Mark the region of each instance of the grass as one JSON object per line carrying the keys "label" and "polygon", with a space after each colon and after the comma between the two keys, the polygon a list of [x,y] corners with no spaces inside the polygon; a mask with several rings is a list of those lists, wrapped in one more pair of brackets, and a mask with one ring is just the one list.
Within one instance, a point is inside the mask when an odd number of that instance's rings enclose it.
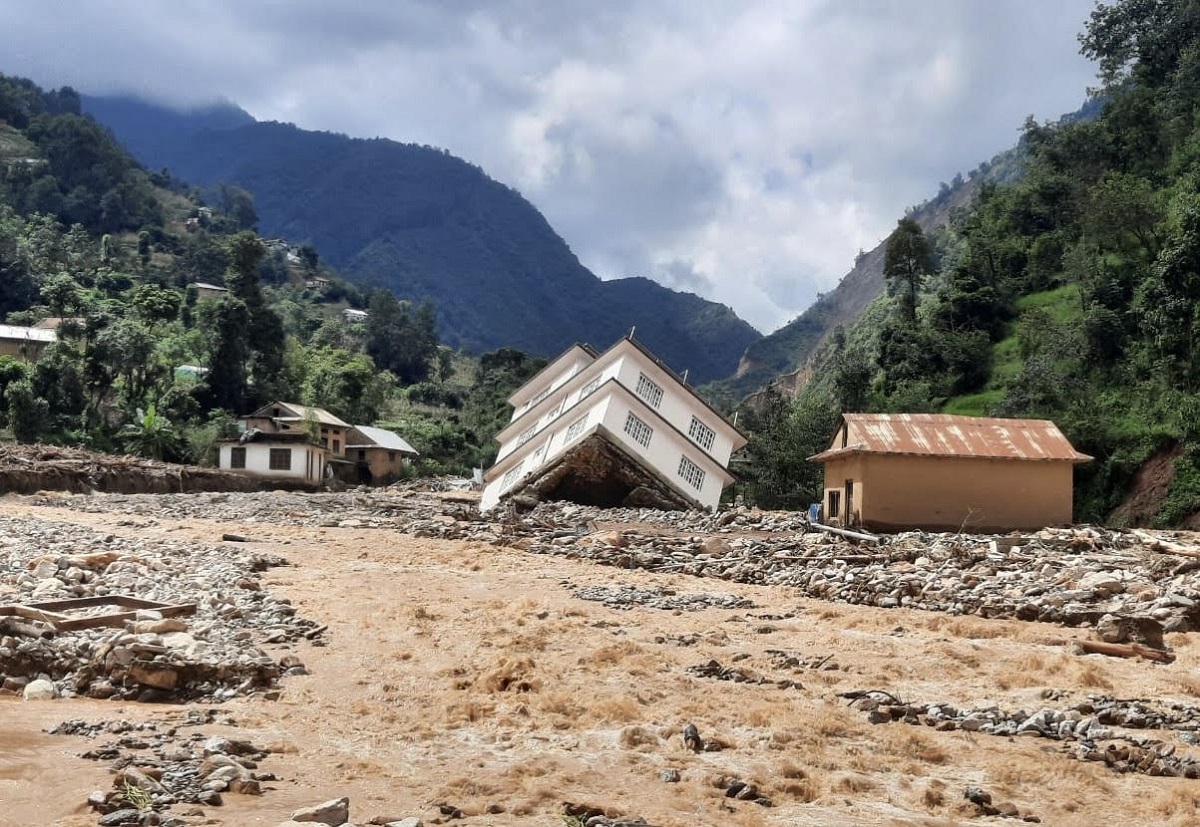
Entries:
{"label": "grass", "polygon": [[990,378],[982,391],[948,399],[942,409],[944,413],[971,416],[988,416],[1003,401],[1011,384],[1019,375],[1023,367],[1017,330],[1023,315],[1035,313],[1044,314],[1057,327],[1077,325],[1083,317],[1078,286],[1070,284],[1050,290],[1021,297],[1017,302],[1018,318],[1009,327],[1009,335],[992,346],[992,365]]}
{"label": "grass", "polygon": [[0,159],[19,158],[32,158],[41,157],[38,149],[16,129],[7,125],[1,125],[0,130]]}

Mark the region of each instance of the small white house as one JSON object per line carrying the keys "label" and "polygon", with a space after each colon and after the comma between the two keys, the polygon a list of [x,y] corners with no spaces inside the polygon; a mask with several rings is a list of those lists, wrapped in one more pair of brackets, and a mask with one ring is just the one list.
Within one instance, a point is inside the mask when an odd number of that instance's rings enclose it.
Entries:
{"label": "small white house", "polygon": [[600,440],[614,454],[669,490],[675,500],[696,508],[715,509],[723,489],[735,479],[728,470],[729,455],[746,444],[746,438],[688,386],[686,382],[630,336],[623,338],[602,354],[587,345],[573,345],[512,395],[508,401],[514,410],[510,423],[495,437],[501,445],[495,464],[487,471],[480,507],[483,512],[493,509],[505,496],[517,492],[532,479],[549,476],[579,446],[589,439]]}
{"label": "small white house", "polygon": [[343,462],[347,433],[351,426],[324,409],[284,402],[273,402],[242,418],[239,423],[242,432],[237,440],[220,442],[218,464],[220,468],[260,476],[284,479],[296,479],[317,484],[332,474],[331,465]]}
{"label": "small white house", "polygon": [[342,310],[343,319],[348,323],[365,323],[369,316],[369,312],[351,308],[346,308]]}

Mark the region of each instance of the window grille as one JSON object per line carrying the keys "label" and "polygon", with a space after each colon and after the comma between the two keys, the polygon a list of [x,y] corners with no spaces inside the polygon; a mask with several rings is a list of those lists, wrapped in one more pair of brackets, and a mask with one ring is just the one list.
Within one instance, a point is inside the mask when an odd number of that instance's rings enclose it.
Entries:
{"label": "window grille", "polygon": [[570,425],[566,432],[564,442],[570,442],[579,437],[583,432],[586,426],[588,417],[585,415]]}
{"label": "window grille", "polygon": [[507,489],[517,480],[522,470],[524,464],[524,460],[519,462],[504,475],[502,482],[502,489]]}
{"label": "window grille", "polygon": [[291,470],[292,452],[290,448],[272,448],[269,452],[269,469],[287,471]]}
{"label": "window grille", "polygon": [[693,415],[688,432],[688,436],[699,445],[707,451],[711,451],[715,437],[715,431],[707,426]]}
{"label": "window grille", "polygon": [[705,476],[705,471],[685,456],[681,456],[677,472],[680,477],[692,487],[699,490],[703,487]]}
{"label": "window grille", "polygon": [[518,447],[529,441],[533,436],[536,430],[536,425],[529,427],[519,435],[517,443]]}
{"label": "window grille", "polygon": [[651,427],[631,412],[628,412],[627,419],[623,430],[632,437],[637,442],[645,447],[649,447],[650,442],[653,431]]}
{"label": "window grille", "polygon": [[246,448],[242,447],[234,447],[231,449],[230,462],[230,467],[234,469],[244,469],[246,466]]}
{"label": "window grille", "polygon": [[640,372],[636,388],[637,395],[644,399],[651,407],[658,408],[663,398],[663,389],[643,373]]}
{"label": "window grille", "polygon": [[585,385],[580,392],[580,399],[581,401],[589,396],[597,390],[602,380],[598,377]]}

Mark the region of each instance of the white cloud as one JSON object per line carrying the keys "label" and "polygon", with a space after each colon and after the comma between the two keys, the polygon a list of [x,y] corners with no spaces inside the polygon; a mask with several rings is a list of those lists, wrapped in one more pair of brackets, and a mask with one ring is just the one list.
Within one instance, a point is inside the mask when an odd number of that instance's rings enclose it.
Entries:
{"label": "white cloud", "polygon": [[260,118],[290,120],[301,126],[443,146],[518,188],[543,211],[585,264],[603,277],[646,275],[729,304],[760,329],[773,329],[801,311],[847,271],[857,250],[879,243],[906,206],[935,193],[938,184],[1013,143],[1026,114],[1052,118],[1079,105],[1093,72],[1074,52],[1091,0],[964,2],[960,0],[798,0],[794,2],[587,2],[371,0],[345,5],[316,0],[272,3],[118,0],[77,5],[0,0],[0,52],[9,57],[0,70],[95,92],[129,90],[187,104],[225,96]]}

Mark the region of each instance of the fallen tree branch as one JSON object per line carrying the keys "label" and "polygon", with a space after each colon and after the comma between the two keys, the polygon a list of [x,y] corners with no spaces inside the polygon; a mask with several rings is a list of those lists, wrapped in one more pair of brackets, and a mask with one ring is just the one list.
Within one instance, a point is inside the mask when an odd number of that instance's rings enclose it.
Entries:
{"label": "fallen tree branch", "polygon": [[1110,656],[1130,658],[1139,657],[1156,662],[1171,663],[1175,661],[1175,655],[1168,651],[1162,650],[1136,643],[1127,644],[1085,640],[1078,640],[1074,643],[1083,654],[1101,654]]}

